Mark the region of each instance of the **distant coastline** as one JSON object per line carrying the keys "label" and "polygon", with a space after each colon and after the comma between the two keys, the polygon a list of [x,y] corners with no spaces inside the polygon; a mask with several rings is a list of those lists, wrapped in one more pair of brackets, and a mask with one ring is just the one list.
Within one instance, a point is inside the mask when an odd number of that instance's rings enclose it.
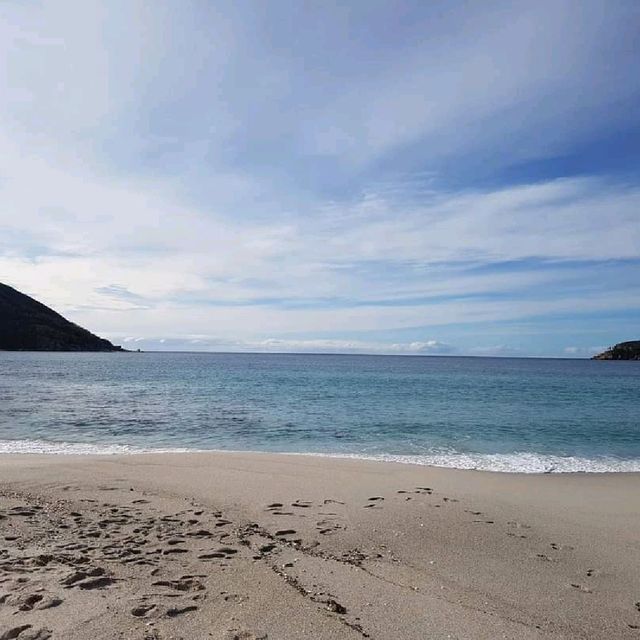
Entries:
{"label": "distant coastline", "polygon": [[640,360],[640,340],[619,343],[609,348],[603,352],[592,357],[593,360]]}
{"label": "distant coastline", "polygon": [[114,345],[110,342],[71,322],[47,306],[7,285],[0,283],[0,350],[10,351],[117,352],[125,351],[122,347]]}

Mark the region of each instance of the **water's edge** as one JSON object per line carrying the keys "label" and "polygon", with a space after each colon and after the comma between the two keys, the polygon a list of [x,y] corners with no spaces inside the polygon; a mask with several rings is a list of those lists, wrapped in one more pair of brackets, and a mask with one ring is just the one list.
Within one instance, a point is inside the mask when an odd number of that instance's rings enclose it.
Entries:
{"label": "water's edge", "polygon": [[515,452],[511,454],[501,454],[439,453],[419,455],[401,455],[383,454],[371,455],[347,453],[307,452],[283,452],[217,449],[175,448],[145,448],[126,445],[101,445],[84,443],[50,442],[39,440],[0,440],[0,454],[90,455],[130,455],[176,453],[257,453],[283,455],[306,456],[386,462],[468,470],[531,474],[550,473],[611,473],[640,472],[640,459],[621,459],[611,456],[592,458],[569,456],[558,456],[528,452]]}

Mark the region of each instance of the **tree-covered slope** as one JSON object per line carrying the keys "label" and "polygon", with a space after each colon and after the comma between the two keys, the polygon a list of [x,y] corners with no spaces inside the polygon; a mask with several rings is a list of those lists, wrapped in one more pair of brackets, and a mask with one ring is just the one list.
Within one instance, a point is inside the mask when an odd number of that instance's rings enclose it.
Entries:
{"label": "tree-covered slope", "polygon": [[630,341],[619,343],[594,357],[593,359],[600,360],[640,360],[640,340],[635,341]]}
{"label": "tree-covered slope", "polygon": [[0,283],[0,350],[35,351],[122,351],[121,347],[115,346],[107,340],[100,338],[83,328],[69,321],[48,307],[9,286]]}

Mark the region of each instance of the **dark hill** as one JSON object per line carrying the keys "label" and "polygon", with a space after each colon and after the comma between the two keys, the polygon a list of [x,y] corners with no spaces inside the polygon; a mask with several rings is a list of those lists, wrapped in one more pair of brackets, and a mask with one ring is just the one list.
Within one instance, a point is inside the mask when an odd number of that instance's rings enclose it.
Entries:
{"label": "dark hill", "polygon": [[636,341],[629,341],[620,343],[593,357],[593,359],[600,360],[640,360],[640,340]]}
{"label": "dark hill", "polygon": [[0,350],[23,351],[122,351],[121,347],[115,346],[107,340],[100,338],[83,328],[70,322],[53,310],[11,287],[0,283]]}

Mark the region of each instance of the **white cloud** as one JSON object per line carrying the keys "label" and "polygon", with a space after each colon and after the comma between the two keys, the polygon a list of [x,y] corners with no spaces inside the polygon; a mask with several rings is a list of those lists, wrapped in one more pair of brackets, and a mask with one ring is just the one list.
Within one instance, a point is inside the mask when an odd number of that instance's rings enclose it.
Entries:
{"label": "white cloud", "polygon": [[391,345],[391,350],[409,353],[438,355],[436,354],[449,354],[455,352],[455,348],[445,343],[435,340],[429,340],[425,341],[416,341],[408,343],[396,343]]}
{"label": "white cloud", "polygon": [[[189,326],[192,332],[234,332],[246,337],[267,332],[373,330],[442,324],[459,321],[480,322],[542,314],[635,307],[638,284],[612,282],[609,291],[584,291],[559,298],[554,288],[559,283],[584,280],[586,266],[561,267],[564,260],[637,258],[640,236],[637,213],[640,209],[640,189],[593,179],[558,180],[536,185],[459,195],[435,194],[428,203],[399,206],[381,197],[363,216],[361,205],[344,206],[340,214],[334,209],[295,219],[286,213],[268,223],[237,221],[227,215],[199,211],[172,200],[161,184],[108,179],[72,166],[52,167],[43,161],[22,158],[7,144],[0,162],[6,180],[0,186],[0,229],[3,233],[0,271],[4,280],[69,313],[78,321],[110,334],[144,330],[169,335]],[[486,265],[533,258],[559,261],[556,268],[510,270],[468,271],[468,265]],[[468,295],[493,296],[501,293],[502,299],[467,299]],[[523,301],[518,293],[536,291]],[[12,245],[9,232],[21,234]],[[266,300],[257,307],[252,300]]]}
{"label": "white cloud", "polygon": [[375,214],[369,213],[363,221],[356,206],[348,213],[353,216],[354,224],[346,225],[322,246],[357,259],[398,259],[428,262],[466,260],[492,261],[530,258],[573,259],[585,260],[639,257],[640,227],[637,223],[640,204],[640,189],[632,185],[611,184],[601,179],[575,178],[554,180],[532,185],[509,187],[487,192],[470,192],[459,194],[440,193],[433,195],[427,203],[395,205],[381,197]]}
{"label": "white cloud", "polygon": [[194,348],[207,351],[241,351],[281,353],[338,353],[402,355],[449,355],[458,352],[454,347],[436,340],[429,340],[421,342],[392,343],[356,340],[322,339],[293,339],[271,338],[260,340],[227,340],[204,335],[174,337],[168,340],[164,338],[160,339],[152,337],[142,338],[128,337],[121,341],[126,345],[133,343],[147,349],[185,349]]}

